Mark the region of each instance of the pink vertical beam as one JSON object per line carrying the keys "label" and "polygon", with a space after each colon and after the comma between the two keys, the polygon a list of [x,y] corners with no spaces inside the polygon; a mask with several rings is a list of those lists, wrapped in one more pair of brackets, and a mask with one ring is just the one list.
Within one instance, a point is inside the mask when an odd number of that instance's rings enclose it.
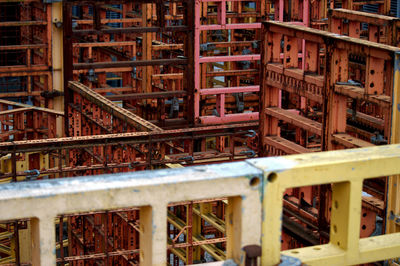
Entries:
{"label": "pink vertical beam", "polygon": [[[218,7],[218,16],[217,20],[220,25],[225,26],[226,24],[226,3],[225,1],[221,1]],[[224,117],[225,115],[225,107],[224,109],[225,103],[225,94],[219,94],[217,95],[216,104],[216,108],[218,113],[220,117]]]}
{"label": "pink vertical beam", "polygon": [[[194,61],[194,114],[196,123],[209,123],[213,124],[217,123],[236,122],[247,120],[258,120],[258,112],[241,114],[225,114],[225,94],[229,93],[251,91],[259,91],[259,86],[230,87],[202,89],[201,86],[201,64],[215,62],[249,61],[261,60],[259,54],[228,56],[213,56],[201,57],[200,48],[200,37],[202,31],[215,30],[251,29],[261,28],[261,23],[246,23],[226,24],[226,0],[195,0],[195,28]],[[218,2],[217,19],[218,24],[208,25],[201,25],[200,19],[202,3],[206,2]],[[209,116],[200,116],[200,101],[201,95],[217,95],[216,109],[221,117]],[[231,1],[244,1],[242,0],[228,0]]]}
{"label": "pink vertical beam", "polygon": [[[303,0],[303,20],[304,26],[310,27],[309,26],[309,0]],[[302,41],[302,69],[304,72],[305,68],[306,50],[306,43],[304,39]],[[305,97],[301,97],[300,103],[301,101],[300,107],[301,109],[305,109],[306,107],[306,99]]]}
{"label": "pink vertical beam", "polygon": [[226,3],[225,1],[221,1],[218,6],[218,12],[217,21],[219,25],[225,25],[226,23]]}
{"label": "pink vertical beam", "polygon": [[[303,22],[304,26],[309,26],[309,0],[303,0]],[[302,68],[304,71],[305,67],[305,41],[303,38],[302,43]]]}
{"label": "pink vertical beam", "polygon": [[200,80],[200,27],[201,5],[202,1],[198,0],[196,1],[195,2],[195,28],[194,39],[195,37],[194,44],[194,81],[195,85],[194,92],[194,111],[195,121],[197,121],[200,115]]}
{"label": "pink vertical beam", "polygon": [[[278,21],[283,22],[284,18],[284,0],[279,0],[279,14]],[[278,107],[281,108],[282,108],[282,90],[279,90],[278,103]]]}
{"label": "pink vertical beam", "polygon": [[309,26],[309,0],[302,0],[304,1],[303,4],[303,22],[305,26]]}

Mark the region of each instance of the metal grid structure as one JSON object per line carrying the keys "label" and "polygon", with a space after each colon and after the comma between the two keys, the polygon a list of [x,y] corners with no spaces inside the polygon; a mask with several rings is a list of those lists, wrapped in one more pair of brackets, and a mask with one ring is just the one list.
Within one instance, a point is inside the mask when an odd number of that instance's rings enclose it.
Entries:
{"label": "metal grid structure", "polygon": [[0,45],[0,56],[1,98],[9,98],[35,96],[35,101],[40,101],[39,97],[42,93],[52,91],[52,80],[50,68],[51,66],[51,8],[47,8],[41,1],[31,1],[27,2],[1,2]]}
{"label": "metal grid structure", "polygon": [[267,6],[266,1],[247,2],[243,1],[226,1],[196,1],[195,16],[195,48],[194,52],[195,60],[194,68],[195,86],[194,94],[195,98],[194,114],[196,123],[205,124],[218,124],[254,120],[258,120],[258,100],[257,93],[259,89],[258,69],[259,51],[259,36],[260,20],[267,18]]}
{"label": "metal grid structure", "polygon": [[[146,0],[97,1],[93,2],[69,1],[50,3],[30,1],[0,2],[0,68],[0,98],[0,132],[0,157],[0,183],[30,180],[126,172],[159,168],[180,168],[184,166],[245,159],[257,155],[257,121],[261,111],[261,155],[276,155],[394,143],[392,102],[396,94],[392,74],[396,67],[393,50],[387,53],[387,46],[376,46],[352,39],[339,40],[328,34],[305,29],[302,25],[390,45],[398,45],[398,21],[394,18],[341,9],[327,11],[328,3],[324,1],[292,1],[192,0],[170,1]],[[100,263],[125,265],[140,263],[141,221],[149,219],[140,215],[140,208],[132,207],[83,214],[75,212],[56,217],[57,263],[79,265]],[[197,200],[181,200],[167,204],[167,261],[173,265],[197,263],[211,257],[215,260],[223,260],[230,257],[229,226],[226,222],[230,212],[229,199],[224,197]],[[328,242],[332,190],[327,186],[288,189],[284,198],[282,249]],[[36,225],[24,219],[0,225],[0,262],[21,263],[29,260],[31,254],[25,252],[30,230]],[[365,180],[363,189],[374,197],[363,197],[362,238],[374,232],[376,216],[385,217],[386,201],[386,179]],[[291,21],[294,27],[271,23],[272,27],[285,29],[270,40],[261,29],[261,20]],[[331,2],[331,7],[341,6],[356,9],[373,2]],[[266,43],[273,45],[271,62],[260,61],[263,48]],[[398,210],[395,199],[396,191],[390,185],[389,209]],[[387,232],[396,232],[395,214],[388,218]],[[378,12],[387,14],[388,3],[377,0]],[[327,35],[326,40],[320,41],[318,34]],[[69,138],[51,139],[63,135],[63,130]],[[260,83],[263,88],[259,105]],[[392,186],[399,181],[391,179]]]}
{"label": "metal grid structure", "polygon": [[[395,61],[398,48],[312,29],[301,26],[274,22],[266,22],[264,39],[267,44],[263,50],[262,105],[262,116],[260,120],[260,147],[263,156],[304,153],[308,153],[317,151],[380,145],[387,143],[391,136],[392,120],[391,114],[393,105],[391,97],[396,88],[394,83]],[[331,193],[329,186],[307,187],[286,191],[285,206],[286,214],[293,217],[293,203],[297,205],[310,215],[295,211],[295,217],[300,217],[317,226],[318,233],[315,238],[327,241],[327,236],[331,205],[330,197]],[[364,197],[363,203],[362,236],[370,235],[375,229],[375,213],[383,218],[385,207],[385,179],[376,179],[364,183],[364,190],[374,197]],[[298,55],[301,50],[306,54],[304,63]],[[297,45],[305,41],[305,47]],[[311,217],[317,214],[318,220]]]}
{"label": "metal grid structure", "polygon": [[196,2],[195,27],[195,72],[195,104],[194,108],[195,122],[199,124],[216,124],[258,120],[258,105],[253,102],[258,100],[260,79],[259,75],[260,43],[260,21],[265,20],[288,21],[307,26],[311,26],[319,28],[326,27],[327,2],[323,1],[265,1],[206,1]]}
{"label": "metal grid structure", "polygon": [[[71,130],[70,135],[84,135],[82,136],[31,142],[23,141],[1,144],[2,155],[9,156],[8,166],[2,176],[2,183],[14,180],[39,179],[131,171],[160,167],[175,167],[192,164],[240,160],[256,154],[241,143],[255,137],[256,123],[226,126],[217,126],[172,130],[163,130],[118,106],[79,82],[70,82],[69,86],[73,92],[74,104],[70,105],[75,112],[70,116]],[[138,261],[138,245],[139,233],[137,225],[140,220],[137,208],[104,212],[98,212],[85,215],[79,214],[64,216],[57,219],[68,233],[67,235],[60,229],[56,235],[64,241],[58,241],[58,262],[78,264],[99,261],[124,264]],[[170,205],[169,221],[175,228],[170,230],[171,242],[171,254],[175,254],[174,264],[179,264],[179,259],[187,263],[205,256],[205,251],[194,253],[181,248],[205,250],[216,259],[224,258],[225,247],[216,248],[214,244],[227,242],[224,235],[225,205],[222,199],[213,199],[208,201],[192,202]],[[51,164],[29,171],[22,171],[16,158],[30,154],[41,155],[43,150],[47,150],[45,158]],[[190,226],[185,224],[188,217],[196,218],[200,230],[189,244],[182,245],[174,239]],[[208,146],[207,143],[209,138],[229,138],[228,148]],[[181,208],[190,208],[193,213],[189,216],[181,216]],[[194,234],[187,231],[187,238]],[[203,236],[215,236],[206,240]],[[109,133],[132,131],[132,133]],[[97,135],[101,133],[108,135]]]}
{"label": "metal grid structure", "polygon": [[[193,57],[193,34],[194,30],[193,19],[193,1],[124,1],[116,2],[111,6],[104,2],[97,2],[90,5],[70,1],[64,3],[63,9],[64,15],[64,77],[64,88],[68,87],[67,82],[71,80],[79,81],[100,94],[109,96],[114,101],[121,101],[123,106],[146,120],[154,121],[161,125],[166,127],[166,120],[180,122],[180,126],[192,123]],[[73,102],[71,94],[66,90],[65,101],[67,105]]]}
{"label": "metal grid structure", "polygon": [[330,1],[329,5],[331,9],[338,8],[342,8],[350,10],[361,11],[367,11],[371,13],[386,15],[389,15],[390,13],[391,4],[391,0],[381,0],[373,1],[369,0],[365,1],[354,0],[356,1],[350,0],[333,0],[335,1]]}
{"label": "metal grid structure", "polygon": [[329,31],[331,32],[356,38],[362,38],[371,41],[395,46],[399,46],[399,40],[400,22],[397,18],[386,16],[344,9],[334,9],[328,11]]}
{"label": "metal grid structure", "polygon": [[[57,18],[57,4],[53,5],[47,4],[40,1],[0,1],[0,98],[35,107],[49,108],[59,114],[64,110],[61,101],[62,91],[60,62],[59,39],[61,30],[54,22]],[[50,133],[49,137],[62,136],[61,117],[55,124],[53,117],[44,115],[40,112],[34,112],[28,115],[26,122],[16,127],[17,135],[13,135],[12,125],[9,124],[12,111],[9,116],[2,116],[2,135],[17,139],[24,134],[32,135],[32,130],[36,132],[34,138],[39,138],[40,132],[44,130],[43,124],[52,124],[57,125],[58,131],[55,136]],[[1,111],[16,109],[15,105],[3,104]],[[23,110],[19,110],[15,116],[21,117]],[[23,132],[25,123],[28,132]]]}
{"label": "metal grid structure", "polygon": [[[154,132],[163,129],[145,120],[155,120],[159,125],[166,126],[167,120],[181,119],[186,124],[191,123],[192,89],[191,74],[193,70],[192,54],[193,46],[193,1],[168,2],[162,1],[122,1],[111,6],[104,2],[96,2],[91,5],[69,2],[63,4],[64,30],[64,59],[64,75],[65,103],[68,108],[68,115],[65,120],[69,136],[88,136],[100,134],[149,131]],[[74,216],[68,217],[68,260],[77,265],[94,263],[93,254],[104,254],[99,261],[109,264],[127,265],[131,263],[137,264],[139,260],[139,232],[138,225],[141,220],[138,209],[131,209],[124,211]],[[108,165],[115,164],[112,172],[143,170],[140,160],[150,167],[154,160],[163,160],[165,155],[165,146],[150,139],[143,144],[122,145],[88,148],[83,151],[73,151],[69,153],[69,165],[73,167],[79,165],[91,165],[94,161],[108,169]],[[99,94],[114,96],[113,100],[120,100],[124,109]],[[100,173],[100,170],[89,170],[83,174]],[[60,262],[65,263],[64,253],[60,251]],[[122,251],[113,255],[109,258],[109,252]],[[59,229],[59,240],[64,236]],[[61,251],[63,241],[59,241]],[[68,82],[73,79],[81,82]],[[74,15],[79,17],[72,21]]]}
{"label": "metal grid structure", "polygon": [[[249,133],[249,129],[253,129],[256,123],[252,123],[241,131],[235,133],[235,126],[214,126],[195,129],[129,133],[121,134],[113,134],[93,136],[42,140],[34,143],[27,141],[17,141],[13,143],[1,143],[2,154],[10,154],[15,158],[22,154],[37,153],[47,150],[51,160],[62,162],[54,167],[41,170],[34,179],[52,178],[57,177],[119,172],[157,166],[174,167],[182,165],[201,164],[211,159],[218,161],[243,160],[247,156],[236,149],[236,155],[227,152],[219,153],[214,150],[192,154],[169,149],[164,160],[160,158],[153,158],[153,154],[146,153],[146,158],[142,160],[125,159],[121,161],[117,156],[107,157],[107,161],[100,162],[93,160],[84,162],[70,162],[76,159],[68,154],[92,154],[97,150],[105,149],[111,154],[116,154],[120,149],[128,150],[132,148],[136,150],[151,151],[148,147],[160,143],[164,146],[179,139],[192,145],[197,140],[209,137],[210,135],[242,138]],[[97,225],[104,224],[105,217],[109,217],[110,221],[108,225],[118,226],[116,228],[110,227],[105,234],[116,243],[123,243],[128,236],[124,232],[130,228],[136,229],[132,233],[132,237],[138,239],[137,224],[139,220],[138,209],[134,208],[104,212],[97,212],[87,215],[72,214],[57,218],[57,221],[69,218],[72,220],[64,227],[70,229],[71,233],[66,241],[66,234],[63,242],[58,241],[57,245],[61,251],[65,247],[76,249],[59,253],[58,261],[71,263],[86,262],[104,260],[106,254],[110,253],[110,263],[119,261],[124,264],[123,256],[138,254],[138,242],[135,247],[120,246],[104,250],[104,246],[100,246],[94,250],[89,250],[91,241],[102,242],[104,232],[98,227],[91,225],[97,219]],[[207,201],[189,202],[177,204],[171,204],[170,209],[193,207],[193,219],[198,218],[199,225],[204,224],[205,219],[209,224],[193,241],[190,245],[183,245],[178,242],[171,244],[170,250],[182,256],[182,252],[178,253],[184,247],[204,248],[209,251],[215,249],[214,244],[227,241],[223,236],[205,241],[197,238],[204,233],[209,234],[215,232],[212,213],[213,209],[204,214],[204,206],[220,205],[223,198],[218,201],[214,198]],[[9,173],[4,173],[2,181],[10,180],[14,174],[17,180],[32,178],[32,172],[18,171],[11,167]],[[169,221],[175,226],[179,220],[178,210],[169,214]],[[82,246],[75,239],[81,239],[88,249],[80,254],[76,248]],[[218,228],[224,228],[224,222],[218,221]],[[24,233],[26,228],[21,227],[20,234]],[[177,235],[182,228],[178,231],[169,233]],[[57,231],[58,240],[62,238]],[[118,227],[122,232],[118,234]],[[201,211],[197,210],[201,205]],[[99,154],[98,158],[102,158]]]}
{"label": "metal grid structure", "polygon": [[[308,264],[313,265],[324,263],[329,265],[338,264],[344,265],[367,263],[397,257],[400,246],[400,233],[391,234],[360,239],[358,232],[360,225],[362,186],[363,180],[381,175],[399,175],[399,145],[391,145],[354,150],[334,151],[317,154],[305,154],[275,158],[266,158],[226,164],[157,171],[56,180],[46,180],[37,182],[8,184],[0,188],[0,210],[9,210],[4,214],[3,219],[31,219],[32,261],[34,265],[52,265],[56,263],[54,217],[61,214],[123,208],[137,206],[143,221],[139,224],[141,248],[140,251],[140,265],[163,265],[167,263],[167,207],[171,202],[196,201],[208,198],[227,197],[227,211],[230,222],[226,223],[227,241],[227,258],[236,263],[249,259],[249,253],[243,253],[250,246],[258,246],[261,240],[262,254],[261,265],[275,265],[282,261],[294,265]],[[281,227],[282,199],[285,189],[297,186],[306,186],[333,183],[333,196],[331,238],[329,244],[289,250],[281,253]],[[175,193],[182,188],[186,188],[183,193]],[[163,197],[153,197],[154,193]]]}

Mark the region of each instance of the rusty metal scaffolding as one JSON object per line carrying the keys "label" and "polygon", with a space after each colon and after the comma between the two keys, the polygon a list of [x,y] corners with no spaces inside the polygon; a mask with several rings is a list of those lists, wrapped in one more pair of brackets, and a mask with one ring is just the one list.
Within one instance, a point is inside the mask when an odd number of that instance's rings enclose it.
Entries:
{"label": "rusty metal scaffolding", "polygon": [[195,122],[201,124],[218,124],[254,120],[258,120],[258,102],[259,80],[258,70],[260,30],[260,21],[267,18],[267,1],[248,2],[244,1],[222,1],[196,1],[195,28],[194,72],[195,82],[195,104],[194,108]]}
{"label": "rusty metal scaffolding", "polygon": [[[348,38],[330,33],[294,25],[270,22],[265,24],[264,40],[267,44],[263,51],[262,115],[260,119],[260,148],[263,156],[301,153],[378,145],[389,143],[391,131],[391,117],[393,86],[394,58],[398,48],[353,38]],[[285,207],[286,215],[306,219],[306,223],[318,226],[313,229],[318,231],[315,240],[326,242],[330,216],[330,186],[321,186],[296,189],[287,192]],[[363,210],[361,236],[370,235],[375,229],[375,216],[384,217],[385,203],[385,178],[364,183],[364,191],[373,196],[363,198]],[[304,211],[294,212],[293,204]],[[305,46],[297,45],[305,40]],[[305,57],[299,57],[298,53],[304,53]],[[349,15],[350,26],[352,21]],[[306,58],[302,63],[301,58]]]}
{"label": "rusty metal scaffolding", "polygon": [[[0,74],[0,160],[1,164],[0,183],[30,180],[134,171],[238,160],[255,156],[260,146],[260,155],[267,156],[376,145],[388,142],[391,134],[390,116],[393,76],[393,51],[385,45],[372,44],[364,39],[383,44],[398,46],[398,19],[342,9],[328,10],[329,5],[346,7],[347,2],[307,1],[179,0],[64,1],[60,3],[46,3],[30,1],[0,3]],[[57,217],[57,262],[61,265],[138,264],[140,253],[139,237],[141,216],[137,207],[81,214],[64,214]],[[226,198],[171,203],[167,209],[168,261],[171,265],[190,264],[208,260],[223,260],[226,256]],[[326,242],[329,237],[330,190],[328,186],[288,189],[284,200],[283,249]],[[30,253],[25,252],[30,226],[29,219],[0,224],[0,262],[29,263]],[[376,216],[384,217],[385,201],[385,178],[364,183],[364,190],[374,197],[364,197],[361,236],[369,236],[375,229]],[[302,27],[307,26],[362,39],[356,40]],[[261,25],[264,20],[292,21],[292,25],[270,22],[262,32]],[[387,15],[388,1],[379,1],[379,11]],[[361,5],[351,1],[350,6],[356,10]],[[261,126],[258,134],[258,118]]]}
{"label": "rusty metal scaffolding", "polygon": [[2,2],[0,3],[1,11],[0,34],[0,69],[1,85],[0,98],[7,98],[25,97],[25,102],[28,96],[34,97],[35,101],[44,101],[45,98],[40,98],[41,94],[44,96],[52,91],[51,60],[51,8],[45,8],[48,6],[40,1],[12,2]]}
{"label": "rusty metal scaffolding", "polygon": [[[90,5],[70,1],[65,3],[63,8],[64,20],[64,88],[68,87],[67,82],[71,80],[79,81],[95,91],[110,98],[114,101],[121,101],[123,107],[135,113],[144,119],[155,122],[159,125],[165,126],[174,122],[181,126],[193,123],[192,107],[193,103],[193,36],[194,32],[193,17],[193,1],[119,1],[109,5],[105,2],[97,2]],[[72,95],[67,89],[65,100],[67,105],[72,102]]]}
{"label": "rusty metal scaffolding", "polygon": [[55,116],[62,116],[63,107],[59,103],[59,99],[62,94],[57,78],[59,72],[57,63],[53,63],[53,53],[56,52],[52,45],[56,43],[56,39],[52,42],[53,37],[57,35],[52,22],[53,11],[52,6],[41,1],[22,1],[18,2],[0,1],[0,97],[3,101],[0,108],[1,116],[1,128],[0,133],[3,141],[10,139],[38,139],[44,136],[49,137],[63,136],[61,127],[57,132]]}
{"label": "rusty metal scaffolding", "polygon": [[[58,165],[40,171],[36,179],[130,171],[157,166],[190,165],[208,162],[211,158],[216,161],[227,161],[243,159],[247,157],[238,150],[234,153],[229,151],[219,152],[211,148],[203,152],[193,152],[196,141],[215,136],[228,136],[232,139],[246,138],[250,130],[255,129],[256,123],[250,123],[239,129],[233,125],[213,126],[187,129],[129,133],[74,137],[36,141],[33,143],[29,141],[21,141],[0,144],[1,148],[1,156],[10,154],[15,157],[30,153],[34,154],[46,152],[52,161],[57,161]],[[99,212],[88,215],[69,214],[58,218],[62,219],[69,217],[68,224],[69,232],[68,241],[58,242],[58,247],[69,247],[68,253],[59,253],[59,261],[74,263],[92,260],[104,260],[106,256],[110,256],[109,263],[127,263],[125,256],[129,255],[129,260],[137,260],[138,243],[134,239],[138,238],[137,224],[139,220],[137,209],[127,209],[125,210],[112,210],[106,213]],[[215,211],[223,207],[222,202],[215,199],[205,201],[171,204],[169,221],[176,227],[170,232],[171,238],[171,252],[182,255],[181,249],[186,247],[191,248],[195,247],[218,251],[221,257],[221,252],[213,244],[226,241],[220,234],[215,240],[199,238],[199,235],[217,233],[213,226],[218,225],[219,230],[223,230],[223,223],[212,215],[213,210],[209,208],[204,210],[208,206],[214,206]],[[192,208],[194,215],[199,221],[199,226],[203,225],[201,233],[191,242],[182,243],[182,239],[175,239],[181,230],[182,222],[175,222],[181,220],[183,215],[179,208]],[[2,179],[21,179],[33,174],[23,171],[17,171],[11,168],[9,172],[3,174]],[[173,149],[171,144],[177,141],[185,143],[185,148],[193,151],[188,153],[183,149]],[[151,151],[158,151],[157,145],[168,147],[164,158]],[[111,241],[108,247],[101,246],[92,246],[96,243],[103,243],[105,233]],[[132,150],[143,157],[129,158],[118,154],[127,154]],[[113,156],[103,156],[97,151],[105,151]],[[107,224],[105,219],[109,219],[107,231],[103,231]],[[206,227],[204,220],[211,224]]]}

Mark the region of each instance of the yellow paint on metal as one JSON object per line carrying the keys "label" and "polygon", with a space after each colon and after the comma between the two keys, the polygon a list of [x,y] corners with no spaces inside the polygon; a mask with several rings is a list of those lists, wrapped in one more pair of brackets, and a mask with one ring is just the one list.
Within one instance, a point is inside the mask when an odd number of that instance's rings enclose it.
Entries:
{"label": "yellow paint on metal", "polygon": [[[263,208],[265,215],[263,219],[263,235],[262,239],[263,247],[262,265],[274,265],[279,263],[281,254],[298,258],[306,265],[352,265],[388,259],[398,256],[400,248],[400,233],[389,235],[359,239],[361,211],[362,189],[362,183],[364,179],[400,173],[400,144],[368,148],[287,156],[275,159],[275,166],[271,164],[271,160],[265,160],[254,161],[255,166],[263,169],[265,177]],[[332,192],[332,207],[330,237],[329,244],[280,252],[281,242],[281,229],[282,201],[284,191],[289,188],[324,184],[333,183]]]}
{"label": "yellow paint on metal", "polygon": [[[400,232],[400,223],[396,222],[400,217],[400,176],[398,175],[388,177],[388,183],[386,225],[386,234]],[[390,143],[400,143],[400,79],[400,54],[396,52],[394,66],[394,85],[392,100],[392,106],[391,129],[391,136]]]}

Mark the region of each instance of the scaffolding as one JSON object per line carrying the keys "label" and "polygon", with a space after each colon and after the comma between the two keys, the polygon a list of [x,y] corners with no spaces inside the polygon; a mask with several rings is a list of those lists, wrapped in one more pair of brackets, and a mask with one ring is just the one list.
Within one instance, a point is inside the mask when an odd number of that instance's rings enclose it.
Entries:
{"label": "scaffolding", "polygon": [[[397,75],[399,24],[398,18],[363,12],[372,5],[379,14],[389,14],[390,1],[337,2],[298,0],[257,1],[227,0],[181,0],[177,1],[139,0],[98,1],[94,2],[68,1],[54,3],[31,0],[27,1],[0,1],[0,175],[0,183],[110,174],[236,161],[258,156],[274,156],[373,146],[397,142]],[[54,239],[56,247],[56,262],[60,265],[139,264],[142,259],[144,238],[142,224],[150,221],[149,210],[142,206],[126,206],[106,209],[70,211],[55,215]],[[178,196],[165,206],[166,238],[162,246],[170,265],[190,264],[215,260],[238,259],[239,255],[232,250],[243,244],[231,242],[232,229],[228,222],[238,199],[219,195],[206,198],[180,197],[190,190],[175,191]],[[288,186],[283,196],[282,250],[327,243],[332,240],[332,215],[333,189],[331,185],[316,183],[293,188]],[[396,178],[381,177],[365,180],[363,186],[360,233],[363,238],[382,233],[379,224],[388,232],[398,232],[396,221]],[[0,224],[0,263],[30,263],[33,253],[25,252],[37,220],[25,217]],[[393,216],[386,216],[390,208]]]}

